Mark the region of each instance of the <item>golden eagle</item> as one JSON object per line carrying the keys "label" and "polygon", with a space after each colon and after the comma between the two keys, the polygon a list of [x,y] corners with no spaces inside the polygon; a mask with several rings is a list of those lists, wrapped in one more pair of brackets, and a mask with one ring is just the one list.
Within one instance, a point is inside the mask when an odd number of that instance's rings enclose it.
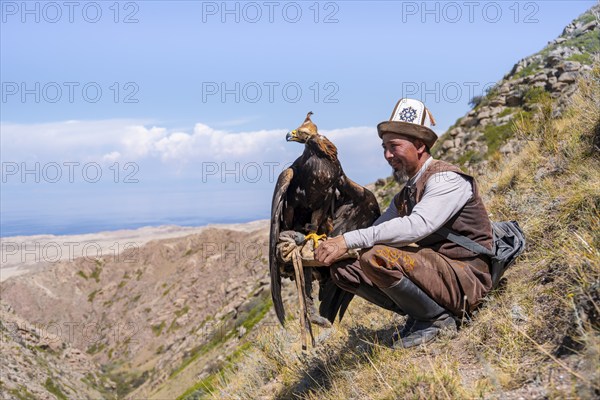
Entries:
{"label": "golden eagle", "polygon": [[[283,326],[285,318],[285,312],[281,295],[281,277],[293,277],[293,267],[280,262],[277,256],[277,245],[281,232],[288,230],[304,233],[317,244],[317,240],[321,235],[336,236],[352,230],[368,227],[379,217],[380,211],[376,198],[370,191],[349,179],[344,173],[337,156],[337,149],[333,143],[318,133],[317,127],[310,118],[313,113],[309,112],[301,126],[287,134],[286,140],[302,143],[306,146],[301,156],[295,160],[293,164],[279,175],[272,200],[269,261],[270,265],[271,291],[276,315]],[[340,321],[353,295],[334,285],[328,269],[329,268],[304,268],[304,278],[307,297],[307,309],[310,321],[328,327],[339,313]],[[320,284],[319,295],[321,302],[318,316],[312,298],[312,279],[318,279]]]}

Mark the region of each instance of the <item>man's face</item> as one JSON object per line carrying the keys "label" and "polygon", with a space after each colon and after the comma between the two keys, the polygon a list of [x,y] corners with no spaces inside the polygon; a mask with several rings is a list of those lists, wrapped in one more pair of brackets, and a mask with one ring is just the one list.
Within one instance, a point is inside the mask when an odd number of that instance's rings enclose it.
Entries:
{"label": "man's face", "polygon": [[412,139],[407,138],[398,134],[392,133],[384,133],[382,137],[382,146],[384,150],[384,157],[393,169],[394,174],[397,179],[405,180],[409,177],[413,176],[418,170],[419,166],[419,152]]}

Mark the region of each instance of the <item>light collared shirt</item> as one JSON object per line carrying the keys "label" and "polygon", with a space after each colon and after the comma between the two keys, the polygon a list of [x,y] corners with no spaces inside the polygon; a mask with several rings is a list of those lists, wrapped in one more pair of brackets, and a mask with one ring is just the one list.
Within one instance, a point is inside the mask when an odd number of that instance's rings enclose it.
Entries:
{"label": "light collared shirt", "polygon": [[[360,248],[368,248],[378,244],[383,244],[395,247],[402,247],[418,241],[432,234],[452,218],[455,214],[461,210],[473,194],[471,182],[466,178],[454,172],[447,171],[434,174],[427,180],[422,198],[414,207],[410,215],[400,217],[393,200],[386,210],[374,223],[371,227],[348,232],[343,235],[349,249]],[[413,187],[432,161],[431,156],[416,174],[408,180],[406,184],[408,188]]]}

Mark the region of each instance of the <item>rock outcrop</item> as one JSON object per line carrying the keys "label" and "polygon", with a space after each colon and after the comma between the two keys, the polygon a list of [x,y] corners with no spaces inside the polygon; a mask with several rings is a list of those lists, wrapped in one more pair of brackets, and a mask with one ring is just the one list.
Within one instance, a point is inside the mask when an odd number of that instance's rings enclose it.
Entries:
{"label": "rock outcrop", "polygon": [[544,98],[554,99],[554,117],[561,114],[575,89],[575,82],[585,71],[590,71],[594,56],[600,52],[600,26],[598,20],[600,13],[600,5],[596,5],[566,27],[561,35],[546,46],[543,50],[516,63],[510,72],[505,76],[483,96],[472,99],[473,108],[443,135],[439,139],[434,149],[434,155],[442,159],[462,165],[473,172],[478,172],[484,169],[490,157],[496,154],[507,155],[518,151],[521,143],[513,134],[513,122],[529,118]]}
{"label": "rock outcrop", "polygon": [[16,315],[11,307],[6,304],[0,304],[1,321],[0,326],[0,353],[2,357],[0,372],[0,396],[4,399],[45,399],[64,398],[102,398],[105,391],[115,390],[115,383],[100,373],[100,367],[89,355],[65,341],[55,324],[38,324],[32,323]]}

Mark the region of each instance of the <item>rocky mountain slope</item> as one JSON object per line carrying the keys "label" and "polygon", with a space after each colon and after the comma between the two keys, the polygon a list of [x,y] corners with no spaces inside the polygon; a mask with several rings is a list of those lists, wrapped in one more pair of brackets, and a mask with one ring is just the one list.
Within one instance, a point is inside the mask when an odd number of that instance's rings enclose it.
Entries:
{"label": "rocky mountain slope", "polygon": [[569,98],[575,91],[575,82],[581,74],[590,71],[593,59],[592,55],[600,52],[600,25],[596,16],[600,11],[600,6],[597,5],[567,26],[559,37],[548,44],[543,50],[516,63],[510,72],[494,86],[490,88],[485,96],[475,98],[471,100],[474,108],[461,118],[440,139],[435,153],[446,160],[469,166],[477,164],[480,169],[486,166],[487,159],[498,151],[503,155],[514,153],[519,138],[510,141],[512,122],[525,118],[529,118],[543,96],[548,96],[555,99],[553,115],[558,116],[564,110]]}
{"label": "rocky mountain slope", "polygon": [[176,397],[199,377],[218,367],[233,349],[248,338],[254,325],[263,319],[270,306],[266,260],[268,237],[267,221],[242,225],[240,230],[210,228],[189,236],[153,241],[137,249],[130,249],[116,256],[96,258],[83,257],[70,261],[60,261],[40,271],[11,278],[2,283],[2,352],[4,360],[1,372],[1,398],[53,398],[47,393],[61,393],[68,398],[122,398],[130,394],[137,398]]}
{"label": "rocky mountain slope", "polygon": [[109,391],[115,389],[115,383],[103,377],[100,371],[100,365],[93,361],[91,356],[62,338],[58,325],[32,323],[20,317],[7,304],[3,303],[0,306],[1,319],[0,330],[0,353],[2,357],[0,372],[0,397],[4,399],[35,399],[102,398],[102,393],[95,388]]}

